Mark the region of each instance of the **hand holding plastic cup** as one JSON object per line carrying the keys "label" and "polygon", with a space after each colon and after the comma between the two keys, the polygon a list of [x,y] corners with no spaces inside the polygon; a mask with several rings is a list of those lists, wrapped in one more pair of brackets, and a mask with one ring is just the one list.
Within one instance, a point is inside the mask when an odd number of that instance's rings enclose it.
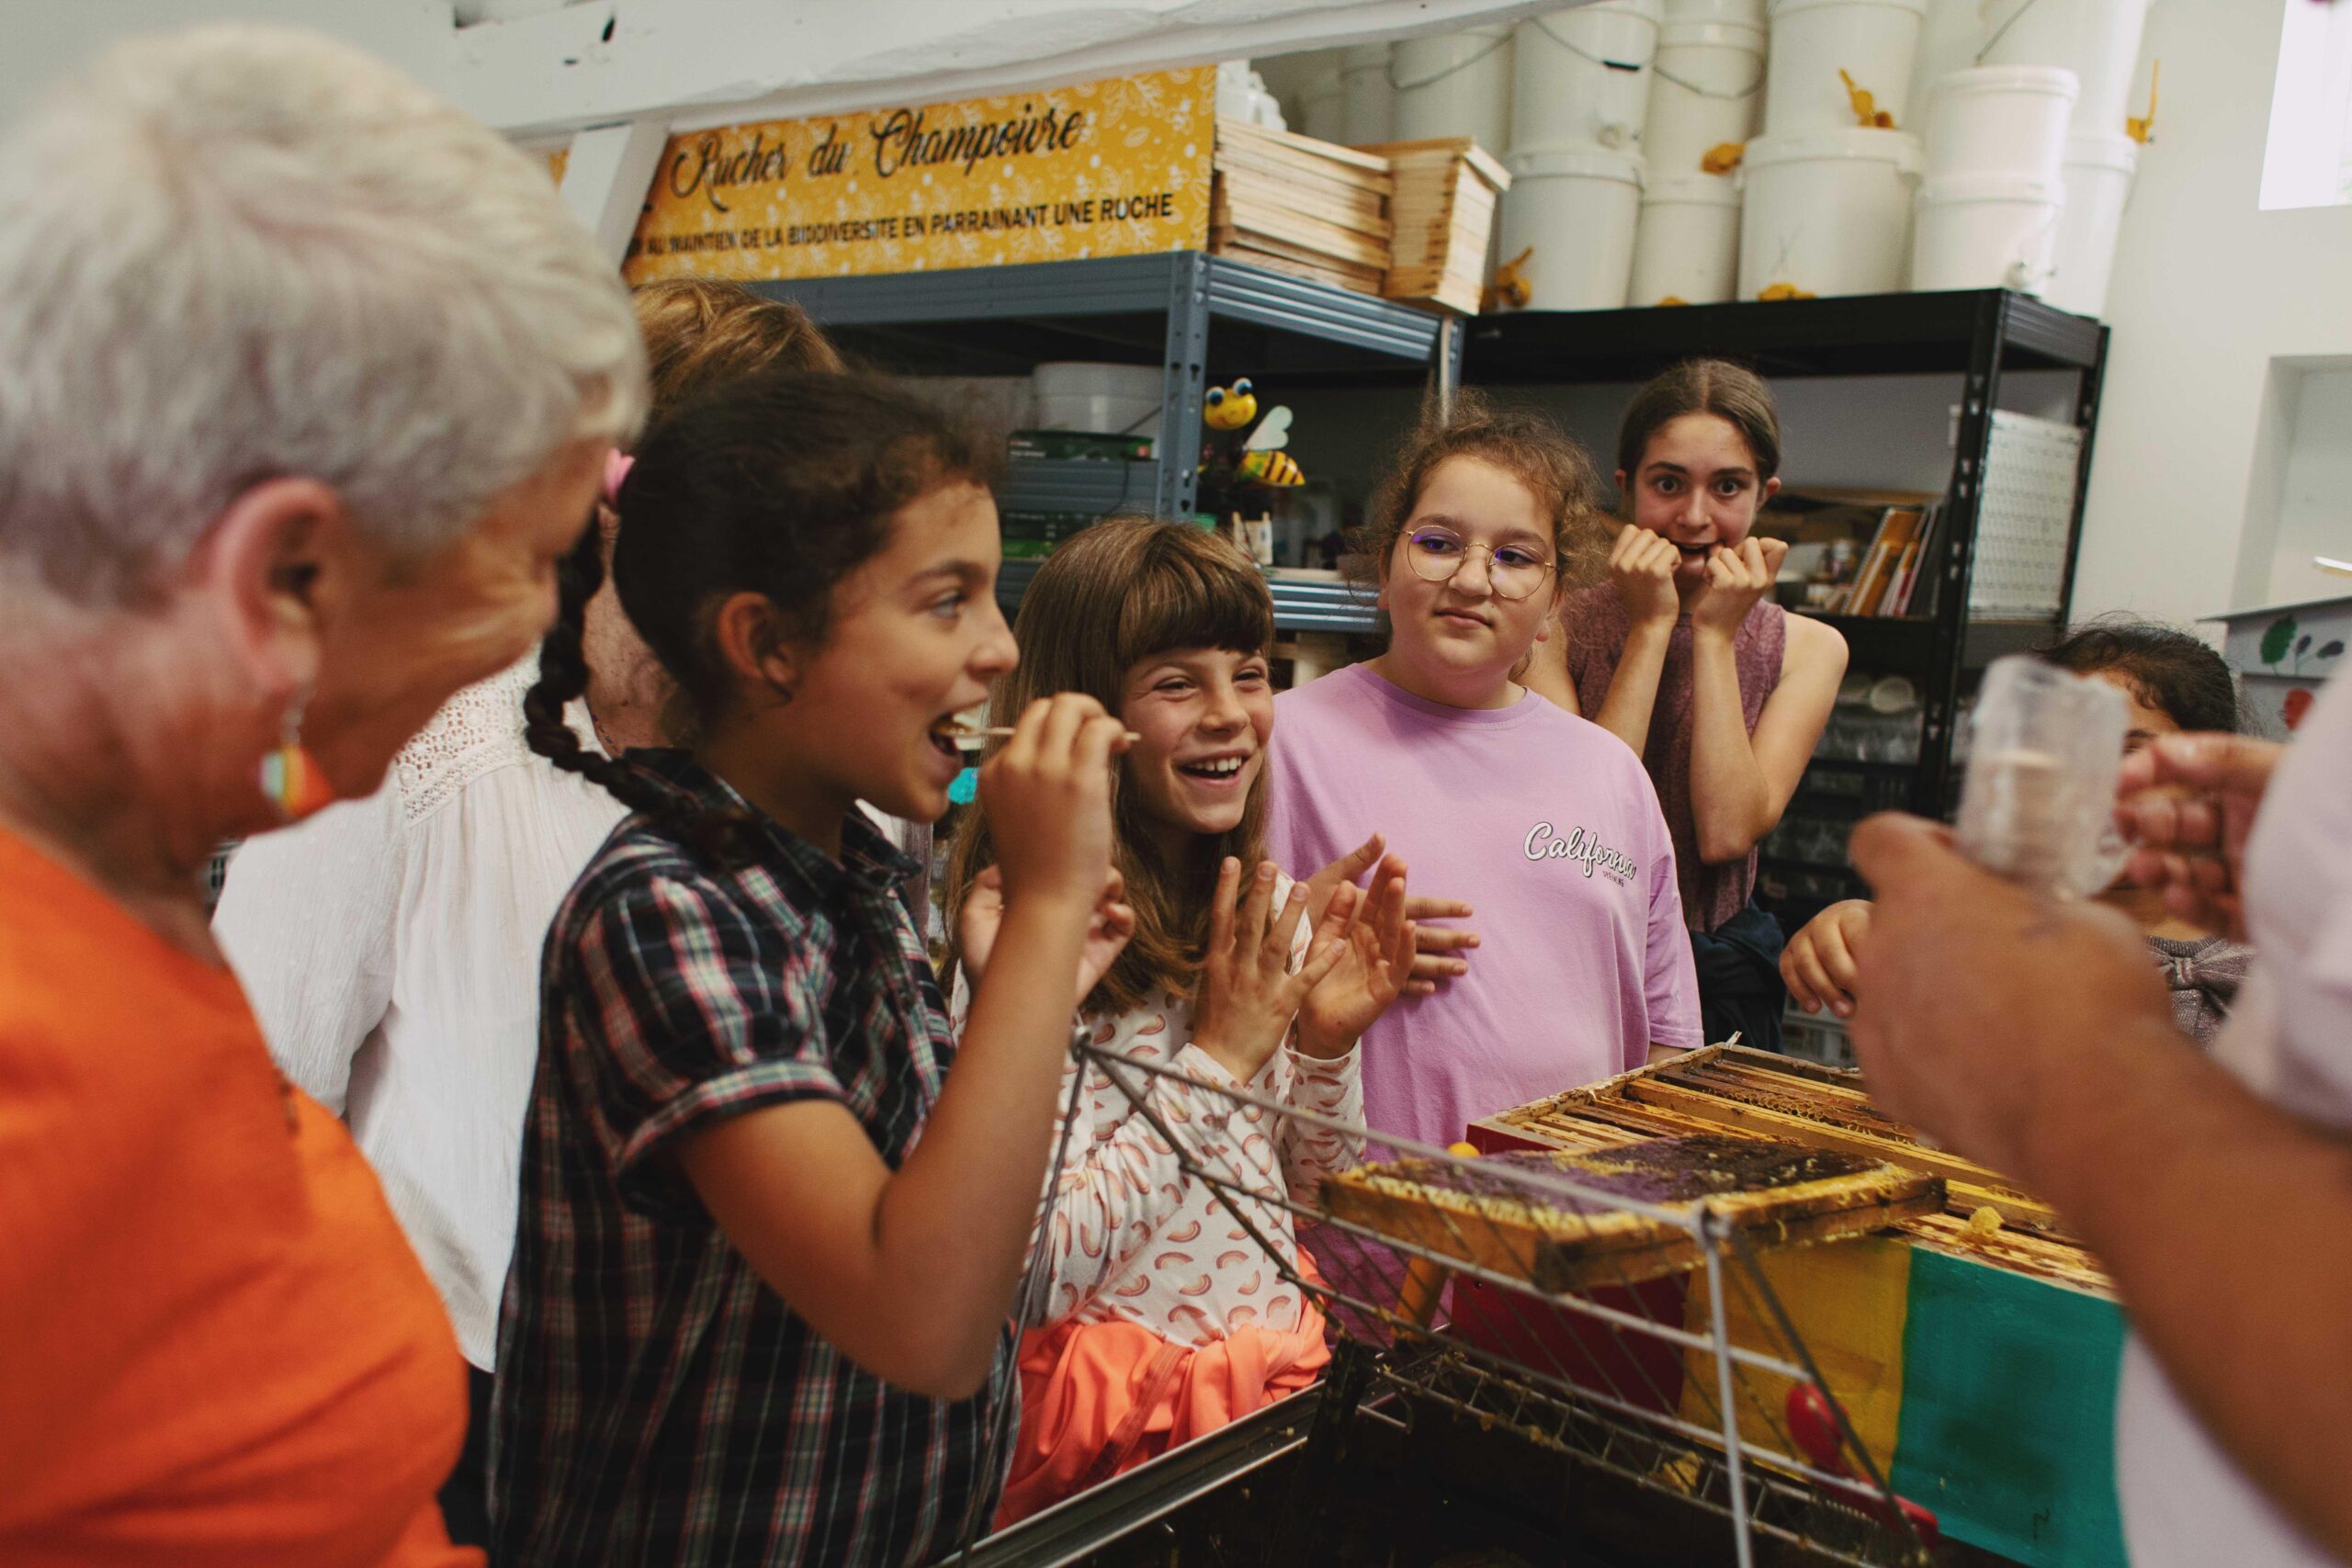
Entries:
{"label": "hand holding plastic cup", "polygon": [[2113,818],[2129,712],[2121,692],[2107,682],[2078,677],[2026,654],[1997,659],[1985,672],[1975,713],[1958,821],[1959,847],[1976,863],[2010,882],[2055,897],[2088,897],[2104,890],[2119,875],[2130,850]]}

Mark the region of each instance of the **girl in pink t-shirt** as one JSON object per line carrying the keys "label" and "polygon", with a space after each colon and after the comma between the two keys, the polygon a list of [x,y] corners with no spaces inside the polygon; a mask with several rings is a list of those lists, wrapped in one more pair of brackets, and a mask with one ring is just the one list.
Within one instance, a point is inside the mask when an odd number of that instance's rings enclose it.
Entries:
{"label": "girl in pink t-shirt", "polygon": [[1598,477],[1584,452],[1547,420],[1462,397],[1450,417],[1430,421],[1413,438],[1374,502],[1366,541],[1393,629],[1387,652],[1282,695],[1272,758],[1268,846],[1292,868],[1322,866],[1377,829],[1425,894],[1476,902],[1478,934],[1432,994],[1406,996],[1366,1032],[1363,1071],[1368,1125],[1440,1145],[1461,1137],[1468,1122],[1642,1065],[1653,1049],[1701,1043],[1696,993],[1668,829],[1641,761],[1606,730],[1529,693],[1514,677],[1555,626],[1563,584],[1599,570]]}
{"label": "girl in pink t-shirt", "polygon": [[[1028,589],[1015,631],[1022,661],[994,694],[999,716],[1017,714],[1035,693],[1091,693],[1138,737],[1117,766],[1115,856],[1135,932],[1083,1005],[1094,1044],[1111,1053],[1352,1124],[1363,1119],[1357,1037],[1402,990],[1414,956],[1403,878],[1393,866],[1370,895],[1339,890],[1309,941],[1306,886],[1288,884],[1262,856],[1265,747],[1272,721],[1271,599],[1261,574],[1233,546],[1192,526],[1122,518],[1095,525],[1057,550]],[[1310,1383],[1327,1360],[1321,1311],[1277,1269],[1206,1184],[1185,1174],[1183,1155],[1268,1201],[1242,1200],[1261,1237],[1296,1255],[1287,1196],[1311,1204],[1320,1178],[1360,1158],[1360,1141],[1172,1078],[1128,1075],[1159,1118],[1157,1127],[1102,1069],[1064,1069],[1054,1213],[1038,1238],[1050,1269],[1047,1297],[1022,1344],[1023,1423],[1000,1518],[1012,1521]],[[946,894],[967,911],[957,955],[967,971],[984,960],[994,893],[988,823],[975,815],[957,840]]]}

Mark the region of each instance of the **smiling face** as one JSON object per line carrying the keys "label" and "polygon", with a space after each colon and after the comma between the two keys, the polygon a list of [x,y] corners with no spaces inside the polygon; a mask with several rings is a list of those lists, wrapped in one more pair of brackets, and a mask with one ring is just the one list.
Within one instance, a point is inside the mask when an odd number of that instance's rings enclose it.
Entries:
{"label": "smiling face", "polygon": [[1617,485],[1630,499],[1633,523],[1674,542],[1682,556],[1677,570],[1678,583],[1693,586],[1704,581],[1708,554],[1718,545],[1736,549],[1751,531],[1758,509],[1779,490],[1779,479],[1759,479],[1754,456],[1735,425],[1720,415],[1699,412],[1681,415],[1659,427],[1647,443],[1638,473],[1617,472]]}
{"label": "smiling face", "polygon": [[[1495,592],[1495,562],[1534,559],[1549,569],[1556,548],[1553,520],[1526,483],[1508,469],[1479,457],[1457,454],[1432,468],[1383,568],[1379,604],[1390,614],[1393,634],[1389,651],[1377,662],[1382,673],[1410,694],[1459,708],[1499,706],[1515,700],[1510,673],[1546,632],[1557,604],[1557,573],[1544,570],[1542,583],[1523,598],[1510,599]],[[1415,535],[1431,527],[1448,530],[1461,541],[1458,564],[1449,580],[1429,581],[1414,565]]]}
{"label": "smiling face", "polygon": [[1018,651],[992,593],[1001,555],[996,507],[986,491],[960,479],[927,492],[894,514],[888,544],[847,578],[835,592],[831,625],[821,647],[801,656],[786,703],[772,709],[774,747],[798,777],[780,794],[807,799],[810,814],[831,813],[835,824],[850,801],[863,799],[889,814],[918,821],[935,820],[946,811],[948,785],[971,759],[939,735],[956,713],[986,701],[990,682],[1015,667]]}
{"label": "smiling face", "polygon": [[1119,711],[1126,726],[1140,737],[1123,761],[1128,783],[1153,825],[1167,829],[1171,848],[1184,836],[1228,834],[1238,827],[1263,771],[1265,746],[1273,723],[1273,695],[1267,660],[1261,654],[1198,648],[1168,650],[1139,660],[1125,676]]}

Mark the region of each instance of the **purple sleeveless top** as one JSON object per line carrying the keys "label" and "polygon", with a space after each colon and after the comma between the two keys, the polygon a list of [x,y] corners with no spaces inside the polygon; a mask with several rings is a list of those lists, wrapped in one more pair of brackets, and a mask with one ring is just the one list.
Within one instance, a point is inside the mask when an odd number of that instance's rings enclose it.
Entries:
{"label": "purple sleeveless top", "polygon": [[[1686,616],[1674,627],[1653,707],[1651,728],[1642,757],[1658,795],[1673,843],[1685,921],[1693,930],[1711,933],[1745,907],[1756,883],[1758,858],[1754,849],[1739,863],[1708,865],[1700,860],[1690,792],[1694,693],[1693,627]],[[1597,719],[1631,628],[1614,585],[1606,581],[1569,595],[1563,611],[1568,669],[1584,716]],[[1787,613],[1769,597],[1754,605],[1734,637],[1734,650],[1746,726],[1751,735],[1781,671]]]}

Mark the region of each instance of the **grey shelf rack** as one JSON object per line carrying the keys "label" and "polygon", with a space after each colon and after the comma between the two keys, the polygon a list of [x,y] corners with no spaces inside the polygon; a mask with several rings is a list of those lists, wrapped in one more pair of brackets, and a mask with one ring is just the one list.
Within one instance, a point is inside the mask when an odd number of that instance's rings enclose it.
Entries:
{"label": "grey shelf rack", "polygon": [[[1447,395],[1459,379],[1464,342],[1458,319],[1300,279],[1230,258],[1182,250],[1156,254],[883,276],[764,281],[751,288],[800,304],[848,354],[877,369],[901,374],[1022,375],[1043,360],[1081,358],[1159,366],[1162,372],[1162,431],[1196,432],[1208,386],[1242,374],[1295,387],[1426,383]],[[1161,441],[1150,464],[1019,460],[1007,477],[1007,500],[1035,510],[1183,515],[1193,510],[1198,446],[1190,435]],[[1274,581],[1277,625],[1286,630],[1372,632],[1378,621],[1367,599],[1337,584]],[[1035,568],[1012,561],[1000,581],[1000,598],[1014,604]]]}

